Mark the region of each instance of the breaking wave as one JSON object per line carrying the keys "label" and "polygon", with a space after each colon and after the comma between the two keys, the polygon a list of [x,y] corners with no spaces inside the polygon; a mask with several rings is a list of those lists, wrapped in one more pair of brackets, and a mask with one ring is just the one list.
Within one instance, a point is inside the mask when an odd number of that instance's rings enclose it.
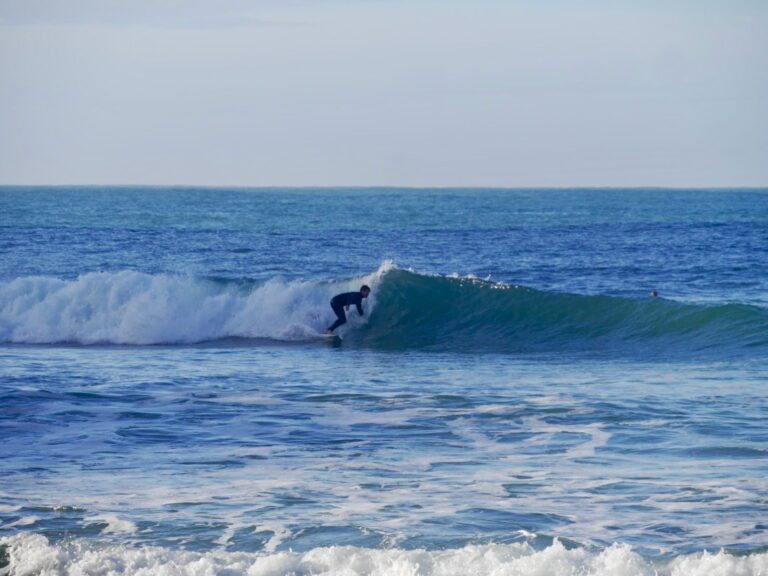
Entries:
{"label": "breaking wave", "polygon": [[23,277],[0,285],[0,341],[15,343],[131,344],[136,345],[196,343],[234,337],[282,340],[304,340],[320,335],[333,318],[329,305],[330,299],[336,292],[358,290],[362,281],[374,285],[391,265],[385,264],[375,273],[358,279],[339,281],[287,281],[278,277],[262,283],[245,280],[222,280],[163,274],[153,275],[132,271],[85,274],[71,281],[47,277]]}
{"label": "breaking wave", "polygon": [[371,549],[348,546],[320,547],[301,553],[288,551],[271,553],[213,551],[203,552],[176,550],[153,546],[136,547],[79,540],[53,544],[41,535],[22,533],[11,537],[0,538],[0,574],[38,574],[44,576],[75,574],[98,576],[174,574],[179,576],[213,574],[260,576],[305,575],[428,575],[456,576],[492,574],[522,576],[701,576],[715,574],[730,576],[765,574],[768,570],[768,552],[737,556],[726,552],[689,554],[662,561],[647,560],[626,545],[615,544],[607,549],[593,551],[583,548],[567,548],[557,540],[545,549],[537,550],[525,543],[476,545],[444,550]]}
{"label": "breaking wave", "polygon": [[151,275],[133,271],[86,274],[70,281],[47,277],[24,277],[0,284],[0,341],[8,343],[149,344],[185,344],[232,338],[302,341],[316,338],[334,318],[327,302],[337,292],[355,290],[364,282],[374,287],[367,306],[369,314],[361,320],[353,310],[348,325],[340,329],[346,344],[385,349],[417,349],[443,351],[535,352],[586,351],[651,354],[768,352],[768,309],[742,304],[694,305],[657,298],[627,298],[547,292],[474,278],[427,275],[397,268],[387,261],[378,270],[364,277],[332,281],[274,279],[259,283],[248,280],[218,280],[175,275]]}

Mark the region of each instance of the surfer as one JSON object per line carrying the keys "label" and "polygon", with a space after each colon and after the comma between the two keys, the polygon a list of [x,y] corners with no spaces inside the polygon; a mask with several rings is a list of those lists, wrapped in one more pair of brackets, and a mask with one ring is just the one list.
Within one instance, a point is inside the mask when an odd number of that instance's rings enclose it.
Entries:
{"label": "surfer", "polygon": [[350,292],[338,294],[331,299],[330,304],[337,317],[336,321],[326,329],[325,334],[332,335],[334,330],[347,322],[345,311],[348,311],[350,305],[355,305],[360,316],[364,314],[361,301],[369,296],[371,290],[367,285],[363,285],[358,292]]}

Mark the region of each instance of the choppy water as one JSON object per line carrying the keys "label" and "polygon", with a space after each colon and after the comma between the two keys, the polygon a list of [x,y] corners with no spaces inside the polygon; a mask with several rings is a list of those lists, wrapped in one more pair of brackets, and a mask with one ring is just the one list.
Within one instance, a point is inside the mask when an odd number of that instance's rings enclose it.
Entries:
{"label": "choppy water", "polygon": [[[41,189],[0,188],[0,570],[14,574],[340,574],[768,574],[768,191],[633,191]],[[352,317],[338,342],[317,336],[332,319],[328,298],[364,282],[374,287],[365,318]]]}

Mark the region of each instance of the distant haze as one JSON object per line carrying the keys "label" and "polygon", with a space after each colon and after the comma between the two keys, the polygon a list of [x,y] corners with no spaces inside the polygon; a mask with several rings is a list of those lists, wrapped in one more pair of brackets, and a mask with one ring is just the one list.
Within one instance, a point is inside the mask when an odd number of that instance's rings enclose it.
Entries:
{"label": "distant haze", "polygon": [[262,186],[357,185],[454,186],[768,186],[768,2],[761,0],[536,1],[234,0],[0,0],[0,184],[176,184]]}

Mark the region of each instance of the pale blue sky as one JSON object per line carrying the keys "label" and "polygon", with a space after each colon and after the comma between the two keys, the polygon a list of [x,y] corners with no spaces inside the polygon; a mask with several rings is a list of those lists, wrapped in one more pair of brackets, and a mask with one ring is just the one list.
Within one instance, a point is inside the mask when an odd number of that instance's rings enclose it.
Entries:
{"label": "pale blue sky", "polygon": [[617,186],[768,186],[768,1],[503,1],[177,0],[1,0],[0,5],[0,184],[187,184],[210,185]]}

